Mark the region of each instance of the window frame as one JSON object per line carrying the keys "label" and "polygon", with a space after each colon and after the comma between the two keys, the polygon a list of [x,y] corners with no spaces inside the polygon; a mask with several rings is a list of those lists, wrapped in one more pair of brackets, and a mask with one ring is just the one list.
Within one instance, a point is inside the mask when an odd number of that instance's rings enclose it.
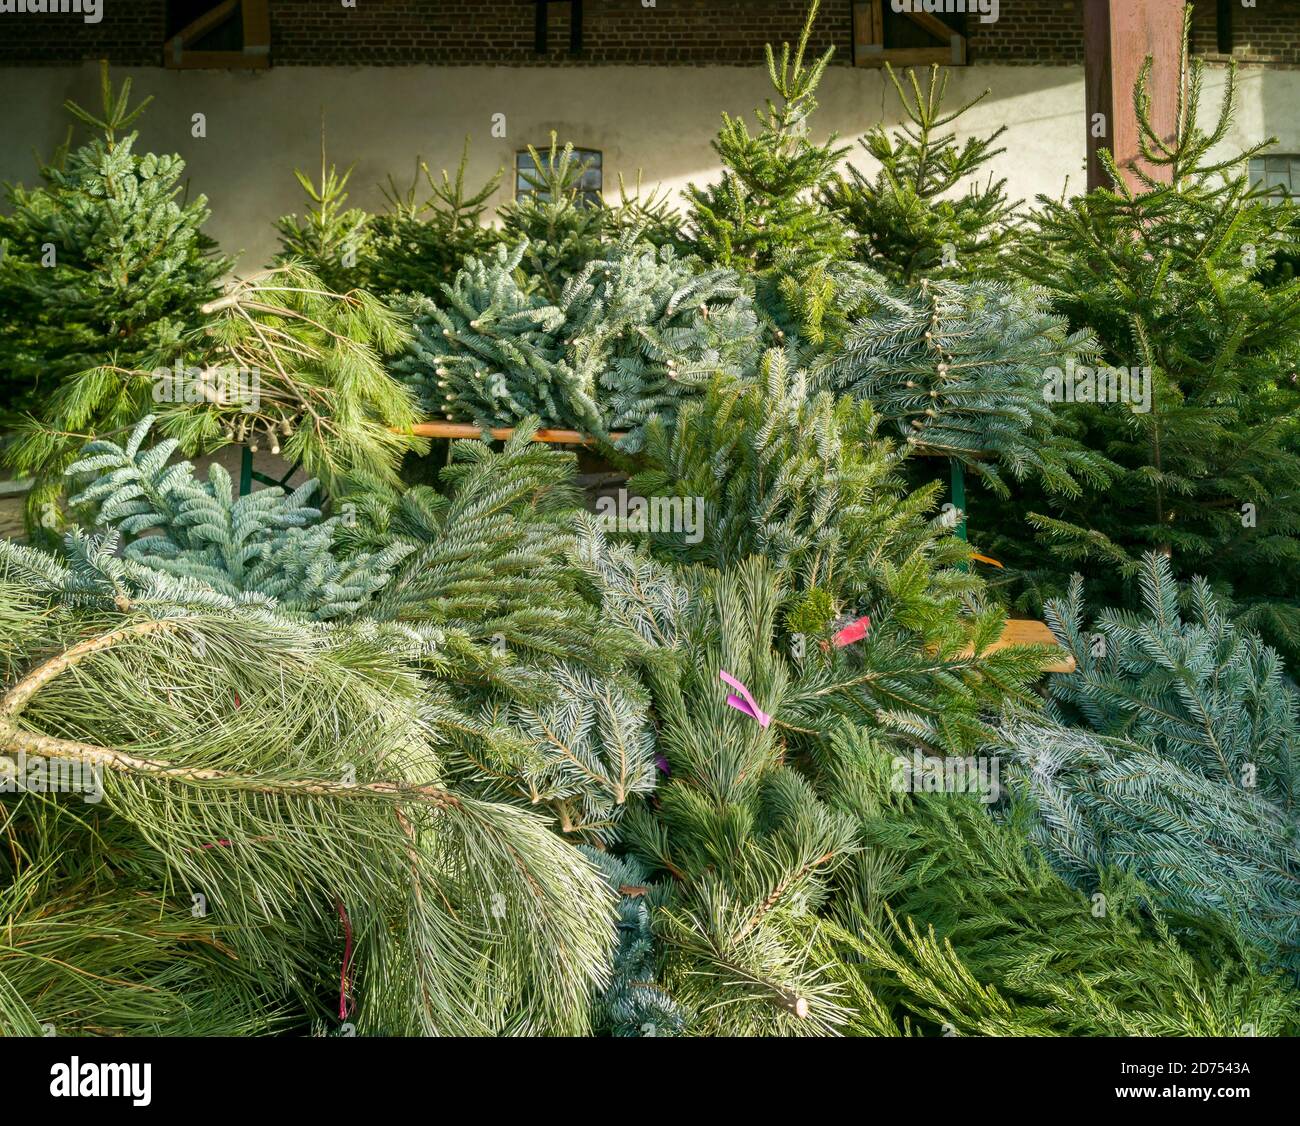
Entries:
{"label": "window frame", "polygon": [[908,12],[896,13],[916,24],[940,41],[947,41],[947,46],[911,48],[886,48],[884,44],[885,0],[867,0],[853,3],[854,46],[853,61],[856,67],[882,68],[887,64],[894,66],[940,65],[967,66],[967,35],[953,30],[932,14],[923,12]]}
{"label": "window frame", "polygon": [[[1300,153],[1262,153],[1250,158],[1248,162],[1247,175],[1252,189],[1258,187],[1273,196],[1278,203],[1284,198],[1300,201]],[[1268,170],[1266,164],[1271,161],[1284,161],[1287,165],[1287,184],[1284,189],[1281,184],[1267,186]],[[1253,167],[1257,164],[1261,166],[1257,179]],[[1276,192],[1281,187],[1281,193]]]}
{"label": "window frame", "polygon": [[[583,185],[581,189],[581,196],[585,206],[598,206],[603,199],[604,192],[603,179],[603,150],[592,148],[581,148],[575,145],[572,152],[575,160],[580,166],[585,166],[584,177],[594,169],[599,173],[600,183],[594,188]],[[526,147],[515,150],[514,173],[514,199],[517,201],[537,193],[535,189],[521,188],[520,180],[522,173],[520,167],[521,158],[531,160],[530,148]],[[539,154],[550,149],[549,143],[545,146],[533,146]],[[595,158],[595,163],[591,164],[591,158]]]}
{"label": "window frame", "polygon": [[[270,29],[269,0],[221,0],[164,42],[164,67],[171,69],[264,69],[270,66]],[[236,17],[242,18],[243,32],[243,47],[241,51],[223,50],[186,50],[185,43],[199,40],[209,32]]]}

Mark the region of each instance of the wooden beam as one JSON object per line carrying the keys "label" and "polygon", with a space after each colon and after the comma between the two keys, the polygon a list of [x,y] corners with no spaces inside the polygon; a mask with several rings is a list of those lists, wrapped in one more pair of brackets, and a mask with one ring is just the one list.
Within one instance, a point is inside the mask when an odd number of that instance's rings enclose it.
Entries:
{"label": "wooden beam", "polygon": [[536,54],[546,54],[548,47],[548,0],[534,0],[535,8],[535,40],[534,49]]}
{"label": "wooden beam", "polygon": [[166,65],[174,69],[260,69],[269,68],[270,63],[269,54],[249,54],[233,51],[184,51],[180,56],[179,61],[172,61],[170,56]]}
{"label": "wooden beam", "polygon": [[946,24],[935,15],[921,11],[909,11],[903,13],[905,17],[933,35],[942,42],[947,42],[956,31]]}
{"label": "wooden beam", "polygon": [[268,53],[270,48],[271,30],[268,0],[242,0],[243,32],[244,52],[248,54]]}
{"label": "wooden beam", "polygon": [[858,66],[882,68],[887,62],[893,66],[923,66],[932,64],[951,65],[954,60],[953,47],[931,48],[896,48],[885,50],[866,52],[857,62]]}
{"label": "wooden beam", "polygon": [[211,8],[180,30],[169,43],[179,41],[182,47],[188,43],[192,43],[230,18],[240,6],[240,0],[222,0],[222,2]]}
{"label": "wooden beam", "polygon": [[1091,189],[1109,184],[1098,154],[1101,148],[1109,149],[1126,180],[1135,187],[1138,179],[1125,168],[1130,161],[1139,164],[1148,175],[1168,180],[1171,169],[1143,165],[1140,159],[1138,126],[1133,105],[1133,89],[1146,56],[1153,58],[1149,87],[1152,123],[1162,140],[1172,140],[1176,127],[1177,95],[1180,73],[1184,0],[1084,0],[1085,100],[1085,131],[1088,157],[1086,186]]}
{"label": "wooden beam", "polygon": [[570,0],[571,5],[570,14],[570,42],[569,51],[570,55],[580,55],[583,48],[583,0]]}
{"label": "wooden beam", "polygon": [[[421,437],[463,439],[482,439],[484,429],[473,424],[447,422],[427,422],[414,425],[410,432]],[[554,444],[597,445],[601,440],[572,429],[538,429],[531,440]],[[514,428],[494,428],[489,431],[494,440],[507,440],[514,436]],[[608,439],[616,440],[625,436],[625,432],[611,432]],[[402,432],[395,427],[395,432]]]}
{"label": "wooden beam", "polygon": [[[1076,671],[1077,665],[1074,656],[1062,648],[1046,623],[1033,620],[1010,619],[1005,622],[1003,632],[998,639],[983,652],[990,653],[1021,645],[1044,645],[1060,650],[1061,656],[1044,667],[1044,672],[1054,674],[1068,674]],[[964,657],[974,656],[973,647],[967,647],[960,655]]]}

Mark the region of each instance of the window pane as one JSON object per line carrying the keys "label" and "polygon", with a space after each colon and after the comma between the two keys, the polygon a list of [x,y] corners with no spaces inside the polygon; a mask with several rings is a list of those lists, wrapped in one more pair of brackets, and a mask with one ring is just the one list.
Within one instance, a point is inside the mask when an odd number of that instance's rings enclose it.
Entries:
{"label": "window pane", "polygon": [[[573,153],[574,164],[584,169],[578,182],[582,201],[588,206],[600,206],[600,194],[603,189],[602,155],[599,151],[574,148]],[[516,195],[519,199],[533,194],[544,200],[548,194],[543,190],[539,190],[531,180],[536,181],[537,167],[527,150],[516,152]]]}

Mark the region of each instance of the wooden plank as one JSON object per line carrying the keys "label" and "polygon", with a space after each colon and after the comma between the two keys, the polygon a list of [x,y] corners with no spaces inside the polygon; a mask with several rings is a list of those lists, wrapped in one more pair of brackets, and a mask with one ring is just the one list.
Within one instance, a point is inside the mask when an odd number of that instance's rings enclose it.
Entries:
{"label": "wooden plank", "polygon": [[[473,424],[446,422],[427,422],[414,425],[410,431],[417,436],[437,438],[470,439],[482,439],[483,429]],[[595,445],[601,440],[574,430],[546,428],[537,430],[532,440],[554,444],[568,444]],[[492,439],[507,440],[514,436],[514,428],[493,428],[490,432]],[[611,432],[609,439],[616,440],[625,436],[624,432]]]}
{"label": "wooden plank", "polygon": [[940,42],[947,43],[955,30],[932,14],[922,11],[908,11],[903,13],[905,17],[937,38]]}
{"label": "wooden plank", "polygon": [[259,54],[270,50],[271,30],[268,0],[242,0],[244,53]]}
{"label": "wooden plank", "polygon": [[856,65],[870,67],[882,67],[887,63],[894,66],[917,66],[934,64],[951,65],[953,61],[953,53],[950,47],[940,48],[894,48],[872,53],[865,52]]}
{"label": "wooden plank", "polygon": [[[949,458],[954,456],[954,451],[920,444],[916,444],[911,447],[911,456],[938,458]],[[961,451],[962,460],[973,461],[982,461],[987,460],[987,455],[981,452]]]}
{"label": "wooden plank", "polygon": [[192,43],[227,20],[239,8],[240,0],[224,0],[222,2],[205,12],[179,31],[167,45],[170,49],[172,42],[179,41],[182,47],[187,43]]}
{"label": "wooden plank", "polygon": [[175,69],[268,69],[270,64],[269,54],[249,54],[231,51],[185,51],[180,54],[179,61],[169,54],[166,59],[166,66]]}
{"label": "wooden plank", "polygon": [[[998,639],[983,652],[990,653],[1020,645],[1046,645],[1060,650],[1062,656],[1044,667],[1044,672],[1052,674],[1068,674],[1076,671],[1077,666],[1073,655],[1064,650],[1045,623],[1034,620],[1010,619],[1005,622],[1003,632]],[[973,648],[969,647],[960,654],[966,658],[974,655]]]}
{"label": "wooden plank", "polygon": [[867,2],[853,4],[854,53],[853,58],[855,65],[866,65],[864,59],[869,55],[878,54],[883,48],[881,5],[882,0],[867,0]]}

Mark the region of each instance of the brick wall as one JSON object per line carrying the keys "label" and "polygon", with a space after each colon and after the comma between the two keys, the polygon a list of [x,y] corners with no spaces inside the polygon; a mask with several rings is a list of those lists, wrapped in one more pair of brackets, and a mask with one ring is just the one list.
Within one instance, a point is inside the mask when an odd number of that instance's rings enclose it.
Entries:
{"label": "brick wall", "polygon": [[159,0],[102,0],[102,20],[96,24],[87,24],[82,15],[73,14],[0,13],[0,65],[58,64],[89,59],[106,58],[118,65],[145,66],[161,64],[165,22],[165,4]]}
{"label": "brick wall", "polygon": [[[806,10],[805,0],[657,0],[654,8],[643,7],[640,0],[587,0],[583,5],[583,53],[576,59],[569,55],[571,3],[554,0],[548,5],[548,52],[542,57],[535,52],[535,8],[529,0],[396,0],[348,9],[315,0],[274,0],[272,59],[279,64],[413,63],[526,65],[645,64],[753,64],[762,61],[764,43],[797,39]],[[818,21],[812,47],[820,51],[833,43],[843,53],[851,47],[851,5],[829,0]]]}
{"label": "brick wall", "polygon": [[[795,39],[802,23],[806,0],[657,0],[651,9],[638,0],[584,0],[582,56],[569,56],[571,2],[552,0],[548,9],[549,50],[544,56],[536,54],[533,0],[356,0],[356,8],[344,8],[340,0],[271,0],[273,66],[328,65],[492,64],[517,66],[618,64],[645,65],[753,65],[761,62],[764,43]],[[90,26],[78,15],[0,14],[0,63],[38,65],[105,57],[119,65],[160,65],[165,24],[165,0],[103,0],[103,20]],[[1001,0],[998,20],[991,25],[969,19],[970,61],[1003,64],[1078,64],[1082,62],[1082,0]],[[1247,62],[1300,66],[1300,0],[1257,0],[1254,9],[1233,4],[1234,56]],[[818,52],[834,44],[837,64],[848,65],[852,57],[852,0],[824,0],[812,44]],[[1204,0],[1195,7],[1194,50],[1216,59],[1215,3]]]}
{"label": "brick wall", "polygon": [[1083,64],[1083,0],[1000,0],[998,20],[990,24],[980,23],[977,16],[967,18],[970,61],[1003,64]]}

